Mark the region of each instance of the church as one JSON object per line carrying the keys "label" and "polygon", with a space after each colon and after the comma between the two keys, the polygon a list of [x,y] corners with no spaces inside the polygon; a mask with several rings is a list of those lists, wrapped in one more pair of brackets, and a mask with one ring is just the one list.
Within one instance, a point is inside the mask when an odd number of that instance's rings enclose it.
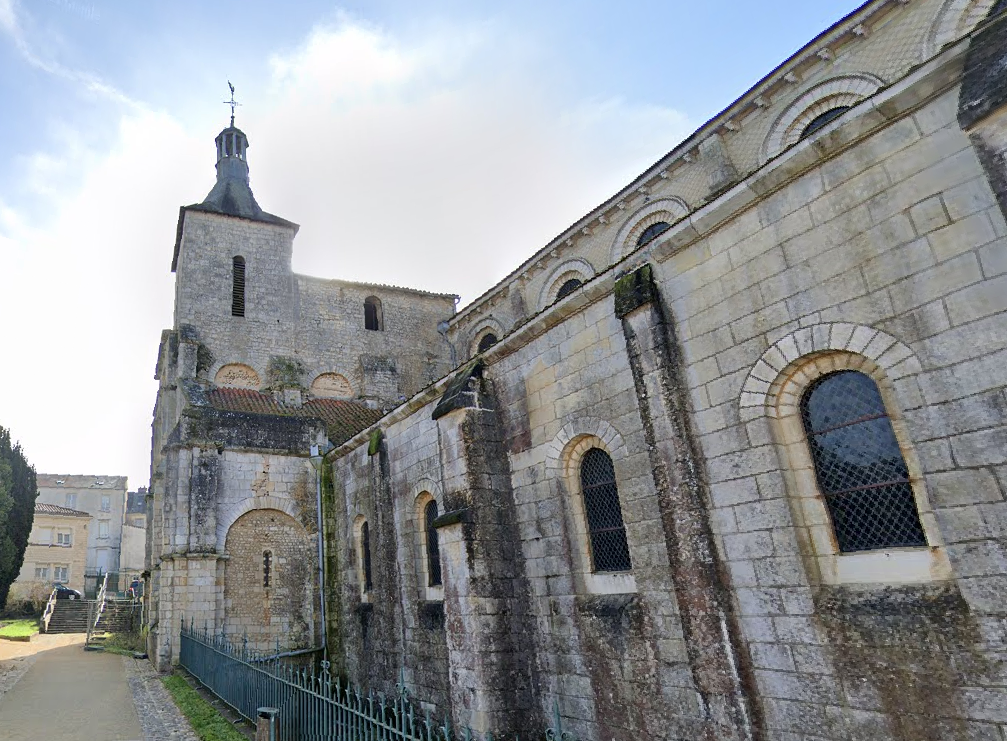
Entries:
{"label": "church", "polygon": [[391,692],[400,680],[416,700],[478,733],[534,738],[554,710],[577,739],[887,740],[1007,739],[1007,74],[1007,0],[871,0],[812,40],[717,116],[459,311],[456,296],[294,274],[290,262],[297,225],[260,209],[249,186],[248,137],[232,123],[216,139],[217,181],[202,202],[180,208],[171,266],[176,284],[174,326],[162,333],[157,364],[147,556],[150,656],[161,671],[177,663],[183,617],[258,650],[289,653],[326,647],[335,672],[368,689]]}

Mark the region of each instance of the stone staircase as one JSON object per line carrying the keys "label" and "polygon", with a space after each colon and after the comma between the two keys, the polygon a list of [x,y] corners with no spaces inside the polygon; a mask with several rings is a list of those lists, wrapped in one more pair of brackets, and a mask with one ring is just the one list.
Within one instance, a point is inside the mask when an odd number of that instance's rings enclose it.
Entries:
{"label": "stone staircase", "polygon": [[95,602],[87,600],[56,600],[48,627],[47,633],[87,633],[89,625],[89,615],[93,614],[91,606]]}
{"label": "stone staircase", "polygon": [[139,628],[140,610],[140,604],[129,600],[106,599],[105,609],[98,621],[95,632],[115,633],[132,631]]}

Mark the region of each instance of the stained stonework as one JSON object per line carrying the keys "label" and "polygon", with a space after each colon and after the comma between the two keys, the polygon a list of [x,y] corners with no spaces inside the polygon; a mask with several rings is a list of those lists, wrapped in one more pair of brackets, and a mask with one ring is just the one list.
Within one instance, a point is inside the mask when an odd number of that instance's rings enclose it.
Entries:
{"label": "stained stonework", "polygon": [[[496,738],[539,734],[556,707],[566,730],[586,741],[633,738],[775,741],[890,741],[1007,738],[1003,648],[1007,645],[1007,244],[1002,21],[992,0],[870,1],[815,39],[688,139],[537,252],[510,276],[442,324],[449,298],[289,274],[294,225],[190,207],[179,225],[177,326],[162,337],[155,421],[152,602],[161,620],[151,633],[163,665],[171,661],[178,615],[193,610],[233,632],[257,622],[262,635],[286,627],[265,612],[263,525],[273,516],[284,534],[316,534],[314,494],[320,491],[328,649],[336,670],[369,690],[391,693],[402,680],[417,702]],[[852,370],[875,382],[912,493],[926,545],[842,550],[801,416],[802,398],[824,376]],[[330,448],[302,384],[337,371],[370,407]],[[263,394],[228,392],[248,404],[218,409],[207,363],[245,363],[265,378],[279,357],[294,371]],[[592,524],[582,465],[593,447],[609,456],[615,480],[604,481],[609,521]],[[249,290],[246,317],[227,316],[231,253],[240,250],[262,285]],[[602,571],[593,552],[600,532],[624,537],[629,557]],[[381,301],[383,330],[362,329],[361,302],[372,294]],[[442,585],[430,585],[429,524],[438,539]],[[831,101],[844,106],[822,129],[805,130]],[[559,300],[554,291],[574,266],[583,283]],[[656,220],[669,224],[644,245],[631,242]],[[877,496],[891,481],[857,487],[856,497]],[[437,519],[427,524],[419,504],[437,501]],[[487,330],[499,341],[477,351]],[[881,505],[867,519],[891,516]]]}
{"label": "stained stonework", "polygon": [[304,645],[311,642],[314,626],[316,553],[313,542],[301,524],[285,513],[277,510],[257,509],[242,515],[230,526],[225,540],[224,589],[225,629],[229,635],[247,637],[248,647],[263,650],[275,649],[277,637],[283,636],[284,645]]}

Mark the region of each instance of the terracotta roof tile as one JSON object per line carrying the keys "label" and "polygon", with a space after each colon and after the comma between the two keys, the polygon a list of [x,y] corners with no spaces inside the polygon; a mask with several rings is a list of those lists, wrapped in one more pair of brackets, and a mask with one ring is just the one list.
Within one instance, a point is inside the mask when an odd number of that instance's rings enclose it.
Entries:
{"label": "terracotta roof tile", "polygon": [[210,391],[208,395],[210,403],[216,410],[317,419],[321,420],[326,424],[328,437],[334,445],[338,445],[374,423],[384,415],[384,411],[370,408],[360,402],[334,399],[309,399],[299,408],[285,406],[274,399],[271,395],[254,390],[225,388],[218,388]]}
{"label": "terracotta roof tile", "polygon": [[85,512],[51,504],[35,502],[35,513],[38,514],[75,517],[91,517],[90,513]]}

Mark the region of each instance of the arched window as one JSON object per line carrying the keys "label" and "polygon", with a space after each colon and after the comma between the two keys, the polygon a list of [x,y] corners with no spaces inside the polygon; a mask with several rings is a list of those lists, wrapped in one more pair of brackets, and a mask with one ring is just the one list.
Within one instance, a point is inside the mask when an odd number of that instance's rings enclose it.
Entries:
{"label": "arched window", "polygon": [[232,261],[232,316],[241,317],[245,317],[245,261],[243,257],[239,256],[235,256]]}
{"label": "arched window", "polygon": [[365,593],[371,591],[373,585],[372,580],[371,555],[369,531],[369,525],[366,521],[361,525],[360,536],[360,545],[363,576],[363,590]]}
{"label": "arched window", "polygon": [[840,106],[830,109],[818,115],[807,124],[800,134],[799,140],[802,140],[820,130],[847,111],[850,110],[851,106]]}
{"label": "arched window", "polygon": [[612,461],[609,455],[599,448],[592,448],[584,454],[580,467],[580,479],[588,530],[593,568],[595,572],[629,571],[631,567],[631,562]]}
{"label": "arched window", "polygon": [[438,508],[436,500],[429,500],[424,509],[424,523],[426,534],[426,547],[428,582],[428,586],[442,586],[441,566],[439,555],[439,548],[438,533],[432,523],[438,518]]}
{"label": "arched window", "polygon": [[271,579],[272,555],[271,551],[267,550],[263,552],[263,584],[264,588],[269,588]]}
{"label": "arched window", "polygon": [[877,385],[870,377],[858,371],[846,370],[824,376],[808,388],[801,400],[800,411],[812,455],[817,483],[826,502],[840,552],[850,552],[899,547],[926,546],[927,542],[920,520],[907,467]]}
{"label": "arched window", "polygon": [[377,297],[371,296],[364,300],[364,311],[365,329],[369,330],[378,331],[383,330],[383,322],[381,302]]}
{"label": "arched window", "polygon": [[493,346],[499,341],[494,333],[488,333],[483,335],[478,344],[477,352],[481,353]]}
{"label": "arched window", "polygon": [[557,293],[556,299],[558,300],[563,298],[574,292],[578,288],[582,285],[582,281],[576,278],[571,278],[563,283]]}
{"label": "arched window", "polygon": [[650,225],[642,232],[637,240],[636,246],[640,247],[654,240],[661,234],[670,229],[670,224],[664,221],[660,221]]}

